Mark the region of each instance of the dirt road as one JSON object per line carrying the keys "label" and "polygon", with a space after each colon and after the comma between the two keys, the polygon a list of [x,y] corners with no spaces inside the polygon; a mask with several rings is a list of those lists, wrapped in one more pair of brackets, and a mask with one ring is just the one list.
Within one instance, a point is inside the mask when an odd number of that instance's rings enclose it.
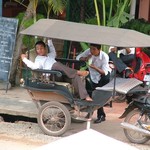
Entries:
{"label": "dirt road", "polygon": [[[37,123],[19,121],[15,123],[1,122],[0,123],[0,150],[34,150],[34,148],[38,147],[45,144],[49,143],[64,137],[68,136],[86,129],[86,122],[84,123],[72,123],[70,129],[61,137],[53,137],[45,135],[40,129]],[[139,145],[131,144],[126,138],[120,125],[120,124],[123,120],[118,119],[118,118],[123,112],[126,106],[126,103],[114,103],[113,101],[113,106],[112,108],[108,107],[104,107],[106,114],[107,114],[106,121],[99,124],[93,124],[91,121],[91,128],[97,131],[116,139],[127,143],[135,146],[141,150],[150,150],[150,141],[147,143],[143,145]],[[27,91],[20,88],[14,88],[7,92],[3,91],[0,91],[0,98],[4,98],[3,99],[2,101],[9,100],[9,99],[13,101],[14,104],[14,100],[24,101],[27,100],[31,101],[31,99],[27,93]],[[93,116],[93,119],[97,118],[96,117],[96,111]],[[11,106],[10,105],[9,109],[15,108]],[[5,109],[1,109],[2,113]],[[19,103],[15,103],[18,104],[19,106]]]}
{"label": "dirt road", "polygon": [[[86,129],[87,124],[86,123],[72,123],[70,129],[61,137],[53,137],[45,135],[43,133],[40,129],[38,125],[39,124],[28,122],[19,121],[15,123],[11,123],[1,122],[0,125],[1,130],[0,131],[0,144],[1,150],[34,150],[34,148],[41,146],[59,139],[73,134],[83,130]],[[131,144],[126,138],[120,125],[121,121],[123,120],[118,119],[119,115],[124,111],[122,109],[124,108],[126,104],[124,103],[113,103],[113,108],[108,107],[104,107],[107,115],[107,119],[106,121],[101,123],[102,124],[93,124],[91,121],[91,128],[97,131],[114,138],[134,146],[138,148],[140,150],[150,150],[150,142],[146,143],[147,144],[141,145]],[[96,116],[96,111],[93,117],[93,118],[93,120]]]}

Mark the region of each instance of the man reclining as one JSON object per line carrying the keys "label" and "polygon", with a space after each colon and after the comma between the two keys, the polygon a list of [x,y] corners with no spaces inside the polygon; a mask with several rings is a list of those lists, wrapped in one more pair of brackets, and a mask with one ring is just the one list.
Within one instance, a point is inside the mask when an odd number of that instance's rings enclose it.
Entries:
{"label": "man reclining", "polygon": [[87,101],[92,101],[92,99],[88,94],[85,88],[84,84],[81,79],[80,76],[86,76],[90,73],[87,71],[83,71],[77,70],[70,68],[55,60],[56,56],[56,52],[52,42],[52,40],[48,40],[48,44],[50,51],[51,52],[47,53],[46,46],[46,45],[43,41],[39,41],[37,43],[36,41],[35,48],[37,55],[35,59],[35,62],[28,60],[26,54],[22,54],[21,57],[22,61],[30,68],[34,70],[35,69],[41,69],[52,70],[56,70],[63,71],[66,75],[68,78],[72,79],[72,83],[74,87],[75,91],[77,91],[79,93],[80,99],[83,99]]}

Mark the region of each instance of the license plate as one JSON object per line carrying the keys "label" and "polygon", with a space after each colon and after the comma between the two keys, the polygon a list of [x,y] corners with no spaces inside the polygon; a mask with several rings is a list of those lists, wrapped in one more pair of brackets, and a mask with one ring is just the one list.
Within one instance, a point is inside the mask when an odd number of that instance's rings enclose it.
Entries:
{"label": "license plate", "polygon": [[144,77],[144,81],[150,81],[150,75],[145,75]]}

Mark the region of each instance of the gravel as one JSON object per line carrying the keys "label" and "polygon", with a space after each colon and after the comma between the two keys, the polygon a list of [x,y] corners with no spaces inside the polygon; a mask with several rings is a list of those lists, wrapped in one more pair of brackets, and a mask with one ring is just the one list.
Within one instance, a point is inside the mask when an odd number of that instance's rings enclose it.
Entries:
{"label": "gravel", "polygon": [[0,130],[1,128],[0,133],[2,135],[6,135],[14,138],[18,138],[34,142],[39,142],[45,144],[43,143],[48,143],[56,140],[60,138],[61,137],[55,137],[46,135],[42,132],[37,123],[26,122],[22,121],[19,121],[15,123],[1,122],[0,125]]}
{"label": "gravel", "polygon": [[38,147],[49,143],[59,139],[62,137],[55,137],[46,135],[42,132],[37,123],[26,122],[22,121],[17,121],[19,122],[12,123],[4,122],[0,122],[0,150],[33,150]]}
{"label": "gravel", "polygon": [[[33,150],[38,147],[44,145],[62,138],[63,137],[55,137],[46,135],[42,132],[37,123],[27,122],[21,121],[17,121],[14,123],[10,123],[1,121],[0,124],[0,144],[1,150]],[[140,150],[150,150],[150,146],[146,144],[141,145],[129,143],[130,145],[134,146]],[[75,134],[75,129],[70,129],[69,134],[69,135],[73,134],[73,130]],[[75,127],[76,126],[72,127],[75,128]]]}

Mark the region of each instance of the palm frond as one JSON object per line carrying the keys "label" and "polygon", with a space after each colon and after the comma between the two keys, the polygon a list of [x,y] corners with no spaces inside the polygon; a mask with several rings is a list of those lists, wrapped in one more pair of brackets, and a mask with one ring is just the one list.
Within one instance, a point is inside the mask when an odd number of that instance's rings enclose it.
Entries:
{"label": "palm frond", "polygon": [[65,8],[67,4],[67,0],[48,0],[48,7],[52,8],[54,13],[54,14],[59,15],[57,14],[62,13]]}

